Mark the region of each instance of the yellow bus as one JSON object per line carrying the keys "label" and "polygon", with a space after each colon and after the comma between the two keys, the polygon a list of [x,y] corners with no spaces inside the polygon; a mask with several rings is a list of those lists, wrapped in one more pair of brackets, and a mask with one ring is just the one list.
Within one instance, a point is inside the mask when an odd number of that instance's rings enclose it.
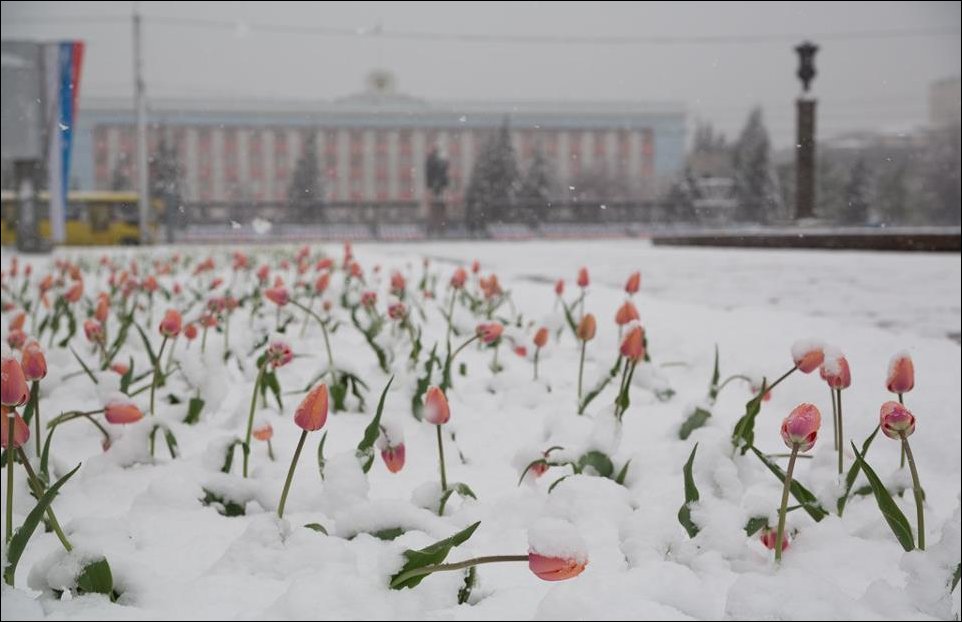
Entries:
{"label": "yellow bus", "polygon": [[[138,196],[135,192],[117,191],[70,191],[68,195],[66,210],[66,245],[84,246],[101,245],[135,245],[140,243],[140,230],[138,220]],[[2,222],[0,226],[0,244],[15,245],[18,208],[18,199],[12,191],[2,190]],[[48,192],[41,192],[38,197],[39,209],[39,235],[48,241],[51,236],[51,228],[47,209]],[[156,215],[162,212],[162,203],[155,199],[153,205]]]}

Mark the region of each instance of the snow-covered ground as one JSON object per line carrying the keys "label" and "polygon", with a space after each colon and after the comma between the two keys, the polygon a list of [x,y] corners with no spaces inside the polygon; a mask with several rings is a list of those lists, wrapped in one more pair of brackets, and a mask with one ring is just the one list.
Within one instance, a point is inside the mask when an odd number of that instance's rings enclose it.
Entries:
{"label": "snow-covered ground", "polygon": [[[103,453],[98,430],[77,420],[56,430],[52,476],[84,464],[55,500],[56,513],[80,552],[106,554],[122,597],[114,605],[102,596],[54,597],[37,589],[56,586],[70,567],[54,534],[35,534],[19,565],[16,590],[2,587],[3,618],[444,619],[951,619],[959,613],[959,589],[952,596],[947,583],[960,560],[960,409],[960,256],[950,255],[652,248],[640,242],[565,242],[544,243],[445,243],[355,246],[355,254],[369,276],[379,263],[378,309],[385,311],[391,269],[403,270],[413,288],[426,256],[440,277],[437,301],[425,301],[424,343],[443,342],[446,325],[437,305],[446,299],[445,285],[456,267],[480,259],[482,274],[497,272],[525,326],[505,331],[528,343],[527,359],[501,347],[502,374],[489,371],[490,350],[466,349],[466,375],[455,374],[446,439],[448,480],[468,483],[478,500],[452,498],[443,517],[417,506],[439,486],[435,429],[412,418],[410,401],[418,373],[404,364],[408,350],[399,344],[383,418],[404,430],[407,464],[392,475],[378,457],[365,478],[353,454],[388,376],[349,319],[333,336],[334,359],[370,384],[366,413],[332,413],[327,422],[325,481],[316,467],[320,431],[309,434],[282,522],[274,512],[299,432],[290,417],[302,394],[286,395],[282,414],[271,401],[256,416],[274,427],[272,463],[262,442],[254,445],[251,480],[220,472],[225,444],[243,433],[256,367],[222,363],[223,337],[212,334],[203,358],[197,342],[174,353],[185,371],[160,392],[190,396],[193,384],[207,402],[198,424],[183,424],[185,405],[158,400],[158,415],[177,435],[181,456],[171,461],[162,442],[154,460],[146,453],[149,420],[112,429],[113,446]],[[877,425],[889,357],[904,348],[915,360],[916,387],[904,397],[919,421],[911,440],[926,495],[927,552],[903,552],[870,496],[853,497],[841,519],[833,512],[817,524],[801,510],[787,514],[793,540],[779,567],[756,536],[747,537],[743,526],[751,516],[775,517],[782,486],[752,454],[732,457],[730,434],[750,395],[746,384],[734,382],[721,392],[708,424],[683,442],[676,433],[690,407],[705,400],[717,343],[722,374],[778,375],[791,367],[790,346],[800,338],[819,338],[843,350],[852,368],[853,384],[844,392],[845,436],[859,444]],[[579,577],[556,583],[542,582],[518,562],[478,566],[479,582],[467,604],[458,605],[461,572],[431,575],[414,589],[390,590],[389,579],[403,565],[402,550],[420,548],[480,520],[475,536],[449,553],[448,560],[528,552],[527,530],[544,518],[562,519],[574,526],[587,548],[588,567]],[[592,272],[585,309],[598,315],[598,336],[587,347],[585,385],[591,387],[618,356],[618,332],[613,320],[629,272],[642,270],[642,291],[635,297],[653,361],[637,373],[620,434],[612,422],[613,388],[609,388],[578,417],[575,392],[579,347],[557,312],[553,285],[564,277],[569,301],[576,295],[575,274],[581,265]],[[828,389],[817,373],[790,377],[761,408],[755,442],[763,452],[784,453],[778,425],[796,404],[810,401],[823,410],[823,429],[810,460],[801,460],[795,474],[831,510],[838,495]],[[44,418],[66,410],[99,409],[118,376],[105,371],[96,386],[84,375],[60,380],[79,367],[68,350],[48,351],[49,375],[41,384]],[[523,466],[556,444],[575,456],[590,448],[604,450],[619,467],[631,459],[624,485],[590,475],[572,475],[548,493],[551,483],[571,470],[560,466],[518,485]],[[300,338],[300,311],[285,336],[298,358],[277,373],[284,391],[300,391],[325,367],[323,337],[315,324]],[[879,436],[867,458],[888,486],[911,485],[899,463],[898,442]],[[698,441],[693,477],[702,497],[691,513],[701,532],[690,539],[676,517],[684,499],[682,468]],[[245,311],[235,316],[230,335],[233,350],[246,352],[275,321],[272,308],[250,328]],[[245,516],[226,517],[199,502],[207,488],[245,504]],[[532,381],[531,336],[543,324],[553,332],[540,358],[540,381]],[[22,469],[16,468],[15,503],[18,524],[32,505]],[[147,359],[135,335],[126,351],[143,371]],[[399,525],[407,531],[391,542],[368,533]],[[459,308],[455,323],[469,334],[478,320]],[[896,500],[915,526],[911,492]],[[215,257],[229,282],[230,256],[215,249]],[[150,333],[157,344],[156,323],[166,305],[159,301]],[[81,330],[74,347],[92,357]],[[651,389],[668,387],[675,393],[664,401]],[[86,282],[89,297],[100,287],[93,277]],[[331,536],[302,527],[319,522]],[[339,259],[339,246],[322,249]],[[265,247],[265,259],[282,251]],[[4,342],[10,314],[3,313]],[[146,411],[146,393],[135,398]]]}

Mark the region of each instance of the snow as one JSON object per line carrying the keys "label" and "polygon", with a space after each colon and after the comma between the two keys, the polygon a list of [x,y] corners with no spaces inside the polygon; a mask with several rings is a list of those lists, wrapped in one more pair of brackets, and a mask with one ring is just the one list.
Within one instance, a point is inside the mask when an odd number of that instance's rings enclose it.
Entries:
{"label": "snow", "polygon": [[[552,340],[541,353],[538,384],[532,380],[532,362],[501,347],[502,374],[491,374],[491,349],[465,348],[448,394],[452,419],[443,427],[448,481],[469,484],[478,501],[452,496],[441,517],[436,512],[440,492],[435,428],[410,416],[411,391],[422,369],[406,370],[407,348],[397,346],[382,423],[393,443],[402,437],[408,453],[404,470],[391,475],[378,456],[366,475],[354,455],[388,377],[338,304],[343,281],[334,277],[327,295],[341,324],[331,336],[336,365],[358,374],[369,386],[366,411],[331,414],[323,431],[311,433],[297,466],[283,521],[274,513],[300,431],[290,419],[306,384],[327,366],[323,338],[315,321],[300,338],[302,311],[286,307],[297,318],[283,337],[298,356],[277,371],[285,408],[258,401],[254,419],[273,425],[274,463],[262,441],[252,446],[250,479],[240,478],[241,449],[236,448],[232,475],[219,472],[227,445],[244,431],[256,369],[252,358],[223,364],[223,334],[211,331],[203,357],[199,341],[178,340],[173,360],[183,369],[157,397],[157,417],[176,434],[181,457],[172,461],[160,437],[156,457],[145,450],[150,426],[145,392],[134,398],[146,417],[132,426],[111,426],[112,447],[104,454],[97,429],[79,419],[56,430],[50,476],[84,464],[55,500],[56,513],[81,556],[106,555],[122,595],[116,604],[96,595],[54,597],[40,591],[66,584],[80,557],[65,555],[55,535],[37,530],[19,565],[16,590],[2,587],[2,618],[268,619],[272,618],[503,619],[951,619],[959,613],[959,594],[944,587],[959,562],[962,376],[959,344],[961,263],[958,255],[652,248],[636,241],[354,245],[355,254],[385,310],[390,279],[374,276],[401,268],[414,288],[425,256],[445,286],[453,270],[478,258],[484,275],[496,272],[524,319],[508,332],[529,346],[536,327],[549,326]],[[840,520],[834,513],[817,523],[801,510],[787,514],[791,544],[779,568],[757,537],[743,532],[747,519],[764,515],[774,527],[781,485],[752,455],[733,456],[729,436],[750,395],[746,382],[732,382],[719,394],[707,425],[680,442],[676,432],[693,404],[705,404],[717,343],[722,377],[738,373],[774,378],[790,367],[791,342],[803,336],[843,346],[854,378],[845,395],[845,434],[859,446],[875,427],[891,353],[910,349],[919,383],[905,401],[919,420],[911,442],[926,493],[927,552],[903,553],[871,497],[854,497]],[[555,279],[573,281],[582,264],[592,271],[586,309],[602,319],[586,351],[585,387],[609,371],[620,345],[612,316],[624,299],[624,279],[635,270],[643,270],[647,286],[633,298],[642,315],[652,362],[637,366],[622,426],[610,416],[618,378],[578,417],[574,390],[580,351],[555,303]],[[479,584],[468,604],[456,603],[463,573],[437,573],[412,590],[387,589],[406,549],[420,549],[479,521],[474,537],[450,552],[448,561],[528,552],[579,554],[590,563],[579,577],[552,584],[537,580],[522,563],[478,566]],[[97,410],[119,386],[119,375],[103,371],[96,386],[84,374],[62,379],[79,368],[68,350],[47,351],[48,378],[40,384],[44,421],[66,410]],[[793,406],[807,401],[830,413],[829,393],[818,375],[792,374],[764,401],[755,429],[761,451],[784,453],[777,427]],[[555,444],[550,461],[576,460],[591,449],[608,452],[617,469],[631,459],[625,484],[558,466],[517,486],[522,469]],[[828,427],[795,474],[830,509],[839,485]],[[264,319],[250,322],[246,307],[231,315],[231,348],[246,354],[274,324],[274,308],[268,305]],[[899,468],[899,444],[879,435],[867,459],[892,488],[911,484]],[[701,496],[690,512],[701,532],[690,539],[676,518],[684,499],[682,468],[697,441],[693,474]],[[436,301],[419,301],[430,316],[424,327],[426,350],[446,332],[436,307],[447,303],[441,287]],[[297,273],[276,267],[281,254],[297,251],[275,246],[251,251],[251,265],[268,264],[291,285]],[[15,468],[14,513],[18,525],[32,505],[22,467]],[[206,489],[244,507],[245,516],[227,517],[200,502]],[[149,359],[135,334],[119,358],[133,357],[136,373],[148,371]],[[198,391],[206,403],[197,425],[182,424],[187,399]],[[184,248],[180,251],[200,257],[212,253],[229,284],[229,250]],[[456,345],[473,334],[477,318],[458,307]],[[910,493],[895,499],[914,527],[916,514]],[[317,446],[326,431],[324,480],[318,475]],[[104,274],[86,279],[88,296],[101,289]],[[95,357],[81,335],[73,343],[79,355]],[[399,527],[405,532],[392,541],[371,534]],[[161,397],[176,391],[186,402],[174,406]],[[322,250],[338,259],[342,249],[331,244]],[[5,343],[9,314],[4,312],[0,333]],[[318,522],[330,536],[303,527]],[[99,258],[100,251],[63,254]],[[166,306],[157,296],[156,321]],[[110,251],[131,258],[137,250]]]}

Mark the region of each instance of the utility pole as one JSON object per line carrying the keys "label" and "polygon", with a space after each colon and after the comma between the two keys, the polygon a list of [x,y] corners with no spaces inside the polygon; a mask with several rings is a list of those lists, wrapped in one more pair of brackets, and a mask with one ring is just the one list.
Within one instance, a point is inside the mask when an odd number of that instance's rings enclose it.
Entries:
{"label": "utility pole", "polygon": [[799,57],[798,77],[802,83],[802,91],[796,102],[797,119],[796,128],[796,195],[795,216],[796,220],[812,219],[815,215],[815,152],[816,98],[809,94],[811,82],[816,74],[814,59],[818,46],[811,42],[805,41],[794,49]]}
{"label": "utility pole", "polygon": [[142,29],[139,2],[133,2],[133,43],[135,98],[138,180],[138,204],[140,243],[144,245],[151,243],[150,225],[152,220],[150,212],[150,198],[147,143],[147,114],[145,85],[143,75]]}

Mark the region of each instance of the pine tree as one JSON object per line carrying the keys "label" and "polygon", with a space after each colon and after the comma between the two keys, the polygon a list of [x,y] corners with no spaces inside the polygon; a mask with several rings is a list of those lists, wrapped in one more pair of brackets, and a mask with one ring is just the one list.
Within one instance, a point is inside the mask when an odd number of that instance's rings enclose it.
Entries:
{"label": "pine tree", "polygon": [[755,223],[765,223],[773,214],[779,205],[771,163],[770,143],[767,131],[764,126],[761,108],[756,107],[751,112],[734,148],[733,155],[733,164],[735,172],[735,186],[739,212],[738,216],[742,220]]}
{"label": "pine tree", "polygon": [[535,149],[530,163],[521,182],[518,194],[518,204],[522,219],[531,224],[537,224],[546,220],[551,203],[553,179],[549,162],[539,145]]}
{"label": "pine tree", "polygon": [[319,161],[316,146],[316,131],[310,131],[305,136],[302,153],[295,167],[288,189],[288,200],[300,213],[302,220],[314,219],[318,217],[323,201],[323,192]]}
{"label": "pine tree", "polygon": [[864,159],[859,158],[851,169],[845,189],[845,203],[840,214],[840,221],[845,224],[856,225],[864,224],[868,221],[869,211],[868,188],[869,184],[869,171]]}
{"label": "pine tree", "polygon": [[486,223],[503,219],[512,205],[515,197],[519,175],[514,150],[511,143],[508,123],[506,118],[500,130],[486,140],[474,166],[465,196],[466,219],[469,230],[474,233],[482,231]]}
{"label": "pine tree", "polygon": [[904,224],[908,219],[908,188],[907,181],[908,165],[903,159],[893,162],[886,162],[885,166],[892,166],[877,176],[877,182],[874,193],[879,216],[883,224]]}
{"label": "pine tree", "polygon": [[694,222],[697,218],[695,201],[700,198],[700,194],[697,183],[691,168],[686,166],[684,173],[672,183],[665,197],[667,217],[670,222]]}

